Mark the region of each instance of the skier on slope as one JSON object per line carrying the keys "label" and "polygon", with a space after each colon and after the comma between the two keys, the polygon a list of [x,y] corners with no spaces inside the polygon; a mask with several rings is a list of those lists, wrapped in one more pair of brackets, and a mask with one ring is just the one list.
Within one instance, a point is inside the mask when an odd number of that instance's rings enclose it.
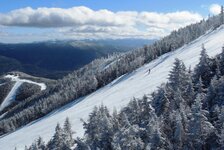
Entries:
{"label": "skier on slope", "polygon": [[150,68],[148,71],[148,74],[150,74],[151,70]]}

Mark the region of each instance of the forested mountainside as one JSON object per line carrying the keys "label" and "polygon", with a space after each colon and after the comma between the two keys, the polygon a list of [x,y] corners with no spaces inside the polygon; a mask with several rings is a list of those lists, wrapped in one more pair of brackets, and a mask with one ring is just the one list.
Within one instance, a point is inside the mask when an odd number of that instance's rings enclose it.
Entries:
{"label": "forested mountainside", "polygon": [[184,63],[180,60],[176,59],[169,74],[168,82],[161,85],[158,89],[149,96],[145,95],[142,99],[132,99],[126,107],[122,108],[120,112],[115,111],[111,114],[106,106],[95,107],[93,111],[90,113],[87,121],[83,121],[83,127],[85,131],[84,137],[73,138],[74,131],[72,131],[71,124],[67,117],[62,128],[57,124],[54,135],[49,142],[45,143],[41,136],[30,146],[24,148],[27,150],[34,150],[38,149],[43,150],[61,149],[68,150],[95,150],[99,149],[106,150],[118,150],[122,149],[135,150],[143,150],[147,149],[154,150],[158,149],[175,150],[189,149],[193,150],[206,149],[224,149],[224,88],[224,46],[222,49],[222,53],[213,58],[209,58],[203,45],[199,61],[194,70],[187,69]]}
{"label": "forested mountainside", "polygon": [[37,119],[46,115],[54,110],[63,106],[68,103],[76,100],[81,97],[91,93],[96,90],[106,85],[115,79],[126,73],[131,72],[142,65],[151,61],[165,53],[170,52],[194,40],[209,31],[211,31],[217,28],[224,23],[221,19],[222,15],[217,15],[206,20],[202,20],[201,22],[194,24],[188,26],[172,32],[169,36],[165,37],[159,41],[157,41],[153,44],[149,46],[145,46],[144,48],[118,55],[114,55],[107,58],[98,59],[94,61],[82,68],[70,74],[59,81],[55,87],[48,89],[32,97],[25,99],[25,100],[9,110],[0,120],[0,134],[2,135],[13,131]]}
{"label": "forested mountainside", "polygon": [[18,72],[11,72],[6,75],[1,76],[0,79],[0,111],[3,113],[7,112],[9,110],[13,107],[17,105],[24,100],[38,93],[40,93],[48,88],[51,88],[56,82],[56,81],[48,79],[31,76],[24,73]]}
{"label": "forested mountainside", "polygon": [[[52,41],[31,43],[13,44],[0,44],[0,75],[6,73],[10,71],[19,71],[27,73],[31,75],[57,79],[61,78],[71,72],[82,67],[97,58],[103,57],[113,53],[119,53],[124,52],[135,49],[145,44],[148,44],[154,40],[129,39],[119,40],[112,40],[94,40],[72,41]],[[127,44],[131,42],[133,44]]]}

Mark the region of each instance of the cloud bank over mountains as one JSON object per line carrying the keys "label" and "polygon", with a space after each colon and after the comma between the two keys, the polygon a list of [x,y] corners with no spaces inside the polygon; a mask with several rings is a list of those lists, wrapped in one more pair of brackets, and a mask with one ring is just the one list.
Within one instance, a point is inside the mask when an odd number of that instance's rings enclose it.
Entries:
{"label": "cloud bank over mountains", "polygon": [[[88,38],[148,38],[150,39],[159,38],[170,33],[170,31],[186,26],[186,25],[200,21],[203,17],[199,14],[194,12],[186,11],[179,11],[168,13],[149,12],[145,11],[140,12],[134,11],[121,11],[115,12],[108,10],[104,9],[98,10],[93,10],[89,8],[84,6],[83,6],[64,9],[66,8],[52,8],[42,7],[35,9],[28,7],[14,10],[7,13],[0,13],[0,25],[8,28],[12,27],[27,28],[50,29],[55,31],[55,35],[51,33],[51,37],[50,35],[49,38],[56,38],[60,37],[65,39],[68,38],[77,38],[81,39]],[[44,31],[43,36],[48,33]]]}

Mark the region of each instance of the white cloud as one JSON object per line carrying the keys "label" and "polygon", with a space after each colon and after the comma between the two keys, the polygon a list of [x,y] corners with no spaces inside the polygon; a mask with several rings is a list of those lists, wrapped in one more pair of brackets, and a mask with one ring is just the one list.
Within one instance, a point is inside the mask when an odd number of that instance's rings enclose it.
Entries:
{"label": "white cloud", "polygon": [[127,11],[123,11],[113,12],[105,9],[99,10],[93,10],[86,7],[82,6],[80,7],[74,7],[66,9],[60,8],[49,8],[43,7],[35,9],[30,7],[14,10],[10,12],[6,13],[0,13],[0,25],[7,26],[27,27],[44,28],[55,28],[55,31],[57,31],[57,36],[50,36],[55,38],[59,37],[64,38],[127,38],[156,38],[161,37],[168,34],[173,30],[201,20],[202,16],[197,13],[186,11],[180,11],[169,13],[147,12]]}
{"label": "white cloud", "polygon": [[210,5],[209,9],[210,13],[214,15],[218,15],[221,11],[221,6],[218,4],[213,4],[211,5]]}
{"label": "white cloud", "polygon": [[43,28],[51,27],[55,27],[76,26],[85,25],[92,24],[90,25],[109,26],[117,26],[127,24],[128,22],[119,16],[112,12],[107,10],[104,10],[94,11],[86,7],[81,6],[83,7],[75,7],[67,9],[57,8],[43,8],[33,9],[29,7],[15,10],[10,12],[6,14],[0,14],[0,24],[7,26],[17,26],[38,27],[45,27]]}

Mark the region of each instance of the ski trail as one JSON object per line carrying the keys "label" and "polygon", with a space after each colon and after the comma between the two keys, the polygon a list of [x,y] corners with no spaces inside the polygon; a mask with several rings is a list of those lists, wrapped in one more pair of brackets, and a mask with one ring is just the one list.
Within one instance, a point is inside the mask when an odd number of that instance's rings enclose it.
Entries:
{"label": "ski trail", "polygon": [[15,101],[15,98],[18,90],[23,83],[29,83],[40,86],[41,90],[42,91],[46,89],[46,85],[43,83],[39,83],[32,81],[24,79],[20,79],[18,76],[10,75],[6,75],[5,78],[10,78],[12,82],[13,80],[15,83],[13,87],[5,98],[0,106],[0,111],[1,111],[8,106],[13,102]]}
{"label": "ski trail", "polygon": [[15,82],[19,81],[23,82],[24,84],[24,82],[33,84],[37,85],[41,87],[41,91],[46,89],[46,87],[47,89],[46,84],[42,83],[38,83],[30,80],[24,79],[20,79],[19,76],[11,75],[6,75],[5,78],[10,78],[12,82],[13,81],[17,81]]}
{"label": "ski trail", "polygon": [[0,107],[0,111],[1,111],[6,107],[8,106],[15,100],[16,94],[17,91],[22,84],[24,82],[19,81],[15,83],[13,87],[5,98]]}

